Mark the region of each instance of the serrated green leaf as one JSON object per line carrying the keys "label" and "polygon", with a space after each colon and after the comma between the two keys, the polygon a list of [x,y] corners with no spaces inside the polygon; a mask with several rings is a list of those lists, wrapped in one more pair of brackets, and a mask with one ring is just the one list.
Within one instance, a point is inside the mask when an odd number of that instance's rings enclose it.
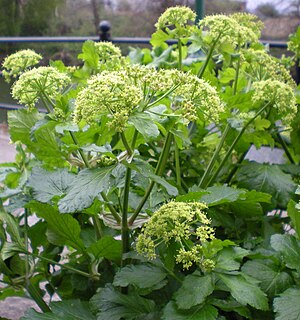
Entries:
{"label": "serrated green leaf", "polygon": [[170,56],[173,50],[173,46],[170,46],[165,50],[158,56],[154,56],[153,61],[147,65],[150,67],[153,67],[158,68],[166,64],[167,63]]}
{"label": "serrated green leaf", "polygon": [[17,222],[13,216],[5,211],[1,209],[0,210],[0,220],[1,222],[6,224],[6,228],[8,233],[9,233],[11,240],[17,243],[21,246],[24,246],[24,243],[22,238],[21,237],[19,226]]}
{"label": "serrated green leaf", "polygon": [[198,274],[194,273],[194,274],[186,276],[183,282],[181,287],[175,294],[175,299],[177,306],[181,309],[189,309],[194,306],[198,305],[204,302],[207,296],[208,296],[212,293],[214,289],[214,285],[213,280],[211,274],[209,274],[202,276]]}
{"label": "serrated green leaf", "polygon": [[176,201],[190,202],[191,201],[200,201],[201,198],[202,200],[203,195],[210,194],[208,191],[200,191],[196,192],[189,192],[185,195],[181,195],[176,197]]}
{"label": "serrated green leaf", "polygon": [[97,320],[117,320],[124,319],[129,320],[142,319],[148,315],[155,311],[155,303],[151,300],[143,298],[136,294],[131,294],[125,295],[113,289],[113,288],[109,286],[105,288],[100,288],[97,294],[92,297],[91,302],[92,307],[97,313]]}
{"label": "serrated green leaf", "polygon": [[295,230],[298,236],[298,239],[300,239],[300,210],[296,208],[297,203],[295,201],[291,200],[290,201],[288,204],[287,213],[288,211],[288,216],[291,218],[294,230]]}
{"label": "serrated green leaf", "polygon": [[88,302],[86,302],[79,300],[63,300],[65,301],[53,302],[50,305],[52,313],[48,312],[42,314],[38,312],[33,309],[28,310],[25,315],[20,319],[23,320],[63,320],[96,320],[96,316],[91,313]]}
{"label": "serrated green leaf", "polygon": [[237,247],[228,247],[219,252],[216,263],[216,268],[225,270],[230,271],[239,270],[241,261],[245,255],[246,256],[249,252],[250,251]]}
{"label": "serrated green leaf", "polygon": [[115,276],[113,284],[117,286],[125,287],[129,285],[133,285],[139,288],[143,289],[147,288],[151,288],[155,286],[161,282],[166,278],[167,274],[165,271],[157,266],[147,263],[149,264],[137,265],[129,265],[121,269]]}
{"label": "serrated green leaf", "polygon": [[278,297],[274,299],[274,311],[276,312],[276,316],[275,319],[278,320],[300,320],[300,303],[299,305],[300,297],[300,289],[298,288],[289,288]]}
{"label": "serrated green leaf", "polygon": [[8,119],[9,129],[11,140],[15,142],[20,141],[27,145],[32,143],[30,136],[31,129],[37,121],[41,119],[41,116],[36,109],[32,110],[24,109],[20,109],[15,111],[10,111],[8,114]]}
{"label": "serrated green leaf", "polygon": [[296,185],[292,179],[290,175],[283,173],[277,165],[262,164],[251,162],[240,169],[237,175],[238,186],[240,187],[263,192],[271,194],[273,198],[274,205],[278,208],[286,208],[288,202],[290,198],[294,196]]}
{"label": "serrated green leaf", "polygon": [[153,33],[150,41],[151,45],[155,47],[155,46],[159,46],[163,44],[166,41],[170,39],[170,36],[162,30],[157,30],[157,31]]}
{"label": "serrated green leaf", "polygon": [[251,260],[253,261],[248,261],[242,266],[242,271],[252,277],[260,281],[259,285],[265,293],[272,297],[279,294],[285,290],[293,284],[293,280],[289,274],[281,270],[281,266],[275,265],[270,259],[269,261],[265,260]]}
{"label": "serrated green leaf", "polygon": [[247,281],[245,278],[240,275],[217,274],[220,278],[228,288],[233,298],[243,305],[247,305],[248,304],[253,307],[260,310],[269,310],[268,304],[268,300],[266,296],[260,288],[256,285]]}
{"label": "serrated green leaf", "polygon": [[224,186],[214,186],[206,189],[206,191],[210,193],[211,194],[204,195],[202,196],[201,201],[205,202],[208,206],[213,206],[220,205],[220,204],[233,202],[239,199],[240,195],[244,194],[247,192],[245,190],[237,189],[232,187]]}
{"label": "serrated green leaf", "polygon": [[255,128],[260,131],[260,130],[264,130],[265,128],[269,128],[271,124],[271,122],[270,121],[266,119],[262,119],[261,117],[257,117],[254,121]]}
{"label": "serrated green leaf", "polygon": [[35,202],[37,203],[30,203],[29,205],[32,211],[36,213],[40,217],[44,219],[48,224],[48,228],[47,235],[48,241],[56,245],[68,245],[80,251],[86,251],[82,240],[80,236],[81,230],[80,226],[77,220],[68,214],[60,214],[56,209],[49,205]]}
{"label": "serrated green leaf", "polygon": [[161,177],[157,176],[154,172],[154,171],[153,167],[144,161],[140,159],[134,159],[131,163],[125,162],[124,161],[124,165],[130,168],[139,173],[143,176],[152,180],[165,188],[169,195],[175,196],[179,193],[178,192],[177,188],[169,184],[166,180]]}
{"label": "serrated green leaf", "polygon": [[287,266],[288,267],[292,269],[300,269],[300,241],[295,238],[294,236],[285,234],[286,235],[279,234],[275,234],[271,236],[271,247],[282,255]]}
{"label": "serrated green leaf", "polygon": [[85,169],[79,172],[79,173],[74,180],[73,185],[69,189],[65,197],[62,198],[58,203],[59,211],[62,213],[70,213],[80,211],[91,206],[96,197],[103,191],[107,191],[109,189],[111,181],[111,174],[115,166],[108,167],[93,169]]}
{"label": "serrated green leaf", "polygon": [[153,121],[150,116],[145,113],[137,113],[129,117],[128,122],[128,123],[133,124],[137,131],[138,131],[143,135],[145,139],[149,140],[155,139],[159,134],[160,133],[157,126]]}
{"label": "serrated green leaf", "polygon": [[28,186],[33,188],[33,195],[34,199],[44,203],[49,203],[55,195],[60,197],[66,194],[75,181],[76,176],[68,172],[67,169],[61,169],[51,172],[45,170],[41,168],[35,167],[33,170],[28,182]]}
{"label": "serrated green leaf", "polygon": [[236,301],[232,299],[228,300],[222,299],[212,299],[211,303],[215,306],[219,308],[224,311],[229,312],[235,312],[244,317],[248,319],[251,319],[251,315],[249,309],[246,307],[240,304]]}
{"label": "serrated green leaf", "polygon": [[111,260],[119,260],[121,259],[121,255],[122,247],[121,241],[117,240],[110,236],[105,236],[99,240],[91,245],[87,250],[90,253],[96,258],[94,259],[98,259],[102,257]]}
{"label": "serrated green leaf", "polygon": [[78,55],[78,58],[84,61],[88,67],[95,68],[95,70],[98,66],[99,58],[99,56],[96,49],[95,44],[93,41],[89,40],[85,42],[82,47],[82,53]]}
{"label": "serrated green leaf", "polygon": [[68,131],[75,132],[79,131],[79,128],[77,124],[73,122],[71,122],[69,123],[59,124],[55,126],[55,131],[60,134],[64,134],[64,131]]}
{"label": "serrated green leaf", "polygon": [[220,73],[220,77],[219,81],[223,84],[229,83],[231,81],[235,79],[236,75],[236,73],[235,69],[231,68],[226,68],[225,71],[221,71]]}
{"label": "serrated green leaf", "polygon": [[178,310],[174,301],[170,301],[166,306],[164,309],[162,320],[216,320],[218,315],[218,312],[216,308],[209,304],[188,310]]}

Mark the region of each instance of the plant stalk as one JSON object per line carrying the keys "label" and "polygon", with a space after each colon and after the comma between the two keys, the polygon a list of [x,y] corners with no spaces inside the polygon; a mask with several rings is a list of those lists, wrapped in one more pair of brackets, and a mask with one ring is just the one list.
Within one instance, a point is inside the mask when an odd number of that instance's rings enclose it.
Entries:
{"label": "plant stalk", "polygon": [[296,164],[296,163],[291,154],[285,142],[279,132],[276,134],[276,138],[277,136],[278,141],[281,145],[284,150],[287,157],[291,163],[292,164]]}
{"label": "plant stalk", "polygon": [[270,104],[271,103],[268,103],[262,107],[255,115],[255,116],[248,121],[242,129],[234,140],[224,157],[220,164],[218,168],[209,181],[207,185],[208,186],[212,184],[215,180],[220,172],[222,168],[238,142],[249,125],[262,113],[263,113]]}
{"label": "plant stalk", "polygon": [[182,70],[182,46],[181,39],[178,39],[178,50],[179,54],[178,59],[178,69],[181,70]]}
{"label": "plant stalk", "polygon": [[[168,132],[158,163],[155,172],[156,175],[161,176],[165,168],[166,164],[168,160],[169,153],[173,137],[172,133]],[[129,225],[132,225],[135,220],[149,197],[152,190],[156,182],[152,181],[151,181],[142,199],[134,213],[129,220]]]}
{"label": "plant stalk", "polygon": [[181,187],[182,183],[181,182],[181,176],[180,159],[180,155],[178,146],[175,141],[174,145],[175,151],[175,163],[176,179],[178,187]]}
{"label": "plant stalk", "polygon": [[230,130],[230,127],[228,123],[225,128],[224,132],[220,141],[216,149],[215,150],[213,155],[201,179],[199,184],[197,185],[201,188],[202,188],[206,187],[205,182],[206,181],[214,166],[218,156],[224,144]]}
{"label": "plant stalk", "polygon": [[68,266],[69,265],[59,263],[51,259],[38,255],[34,254],[30,252],[26,253],[34,257],[45,261],[50,263],[54,265],[58,265],[60,267],[64,269],[66,269],[81,275],[85,277],[90,278],[91,276],[90,274],[72,267]]}
{"label": "plant stalk", "polygon": [[[128,216],[128,208],[129,196],[131,177],[131,169],[127,167],[125,180],[124,195],[123,200],[122,221],[122,231],[121,229],[122,236],[122,253],[124,254],[130,251],[129,237]],[[122,265],[127,263],[123,260],[122,260]]]}
{"label": "plant stalk", "polygon": [[205,71],[208,65],[210,60],[211,60],[213,53],[217,43],[219,40],[222,34],[222,32],[221,31],[219,35],[213,43],[213,45],[211,46],[205,61],[203,65],[201,67],[197,75],[200,78],[202,78]]}

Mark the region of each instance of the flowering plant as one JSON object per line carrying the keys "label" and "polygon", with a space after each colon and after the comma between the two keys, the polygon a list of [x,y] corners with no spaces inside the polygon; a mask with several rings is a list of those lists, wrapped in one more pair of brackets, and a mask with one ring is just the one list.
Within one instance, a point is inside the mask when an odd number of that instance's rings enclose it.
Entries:
{"label": "flowering plant", "polygon": [[[176,319],[283,319],[286,312],[295,320],[299,312],[300,244],[299,206],[295,195],[300,171],[296,164],[300,157],[296,89],[296,84],[280,60],[274,59],[258,41],[262,25],[253,14],[241,14],[208,16],[195,26],[195,12],[186,7],[168,8],[159,19],[151,41],[153,49],[132,49],[128,57],[122,57],[120,50],[111,43],[86,42],[79,57],[83,62],[81,67],[66,66],[58,60],[45,67],[36,66],[41,57],[28,49],[5,59],[3,66],[7,80],[13,80],[12,95],[24,108],[10,112],[8,117],[11,139],[17,145],[16,162],[0,165],[0,269],[4,286],[1,296],[29,294],[37,303],[43,314],[30,309],[22,319],[97,319],[101,320]],[[254,147],[280,148],[289,160],[282,166],[247,161],[248,150]],[[45,292],[61,301],[44,302]],[[295,236],[285,232],[287,226],[295,228]],[[289,217],[283,218],[278,215],[287,210]],[[167,45],[167,40],[177,40],[175,45]],[[41,283],[47,283],[41,291]]]}

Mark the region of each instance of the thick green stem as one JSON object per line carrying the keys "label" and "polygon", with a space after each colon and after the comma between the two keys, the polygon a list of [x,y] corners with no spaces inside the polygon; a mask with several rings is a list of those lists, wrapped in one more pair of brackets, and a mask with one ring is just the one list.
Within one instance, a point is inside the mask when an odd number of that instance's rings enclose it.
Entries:
{"label": "thick green stem", "polygon": [[[168,160],[169,153],[173,137],[172,133],[168,132],[164,145],[163,149],[160,156],[155,172],[156,175],[160,176],[162,175]],[[129,220],[129,225],[132,225],[135,220],[142,209],[144,205],[148,199],[153,188],[156,182],[152,181],[151,182],[146,191],[142,199],[134,213]]]}
{"label": "thick green stem", "polygon": [[247,154],[249,149],[247,151],[242,154],[241,155],[238,160],[234,165],[234,167],[233,167],[225,181],[226,184],[230,184],[230,183],[232,179],[236,173],[239,167],[239,164],[241,164]]}
{"label": "thick green stem", "polygon": [[166,92],[156,100],[153,102],[147,105],[147,109],[153,106],[162,100],[175,90],[182,84],[178,84],[172,87]]}
{"label": "thick green stem", "polygon": [[39,291],[30,283],[29,283],[27,287],[27,290],[30,295],[39,307],[44,313],[51,312],[51,310],[47,304],[43,299]]}
{"label": "thick green stem", "polygon": [[78,151],[84,163],[87,168],[90,168],[90,165],[87,158],[85,154],[81,149],[79,146],[79,143],[75,135],[72,131],[69,131],[71,137],[76,146],[78,146]]}
{"label": "thick green stem", "polygon": [[277,133],[276,136],[278,140],[278,141],[281,145],[284,150],[287,157],[292,164],[296,164],[296,163],[291,154],[285,142],[281,136],[280,133]]}
{"label": "thick green stem", "polygon": [[90,274],[72,267],[65,264],[61,264],[51,259],[38,255],[28,252],[28,254],[34,257],[45,261],[50,263],[54,265],[57,265],[63,269],[69,270],[73,272],[89,278],[93,276],[93,275]]}
{"label": "thick green stem", "polygon": [[203,65],[201,67],[199,71],[197,76],[200,78],[202,78],[203,75],[211,59],[215,48],[221,36],[222,33],[222,31],[213,43],[212,46],[211,46],[205,61]]}
{"label": "thick green stem", "polygon": [[93,215],[92,218],[93,223],[94,227],[97,240],[101,239],[103,237],[103,233],[99,217],[97,216],[99,215]]}
{"label": "thick green stem", "polygon": [[233,95],[236,95],[237,91],[238,82],[240,67],[240,61],[241,61],[240,57],[239,57],[236,70],[234,84],[233,91]]}
{"label": "thick green stem", "polygon": [[48,113],[51,113],[52,111],[44,99],[42,95],[41,98],[40,96],[41,100],[45,107]]}
{"label": "thick green stem", "polygon": [[181,39],[178,39],[178,54],[179,52],[178,59],[178,69],[181,70],[182,70],[182,46]]}
{"label": "thick green stem", "polygon": [[230,128],[229,124],[227,124],[224,131],[221,139],[216,149],[215,150],[213,155],[204,173],[198,186],[203,189],[206,185],[205,186],[205,181],[206,181],[213,168],[221,150],[224,144],[228,134],[230,130]]}
{"label": "thick green stem", "polygon": [[101,192],[100,194],[103,199],[106,203],[106,204],[110,211],[113,217],[115,218],[116,222],[120,224],[121,222],[121,218],[119,214],[114,207],[110,202],[110,201],[104,192]]}
{"label": "thick green stem", "polygon": [[[24,233],[25,249],[27,253],[28,251],[29,246],[28,231],[28,209],[25,208],[24,213]],[[29,282],[29,258],[28,254],[26,254],[25,259],[25,282],[26,288],[28,288]]]}
{"label": "thick green stem", "polygon": [[[123,200],[122,221],[122,253],[124,254],[130,251],[129,237],[128,216],[128,208],[129,196],[131,177],[131,169],[127,168],[126,172],[125,183]],[[125,261],[126,260],[122,260],[122,264],[124,265]]]}
{"label": "thick green stem", "polygon": [[234,149],[236,145],[237,144],[249,125],[262,113],[263,113],[270,104],[271,103],[268,103],[258,111],[253,118],[250,119],[245,125],[234,140],[230,147],[226,153],[218,168],[211,178],[206,186],[208,186],[212,184],[215,180],[219,174],[224,165]]}
{"label": "thick green stem", "polygon": [[178,187],[181,187],[181,174],[180,159],[180,155],[178,146],[175,141],[174,147],[175,149],[175,163],[176,179]]}
{"label": "thick green stem", "polygon": [[122,142],[126,150],[129,157],[131,157],[133,153],[131,148],[126,138],[124,133],[122,131],[120,134]]}

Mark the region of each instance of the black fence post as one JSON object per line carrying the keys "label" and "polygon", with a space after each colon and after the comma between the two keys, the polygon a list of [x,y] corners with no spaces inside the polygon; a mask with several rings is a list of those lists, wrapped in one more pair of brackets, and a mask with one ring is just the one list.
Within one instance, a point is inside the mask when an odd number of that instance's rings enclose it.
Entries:
{"label": "black fence post", "polygon": [[295,80],[298,86],[300,83],[300,67],[299,65],[300,61],[298,57],[295,63],[296,74],[295,75]]}
{"label": "black fence post", "polygon": [[105,20],[104,20],[99,23],[99,41],[111,41],[111,37],[110,33],[111,25],[109,21]]}

